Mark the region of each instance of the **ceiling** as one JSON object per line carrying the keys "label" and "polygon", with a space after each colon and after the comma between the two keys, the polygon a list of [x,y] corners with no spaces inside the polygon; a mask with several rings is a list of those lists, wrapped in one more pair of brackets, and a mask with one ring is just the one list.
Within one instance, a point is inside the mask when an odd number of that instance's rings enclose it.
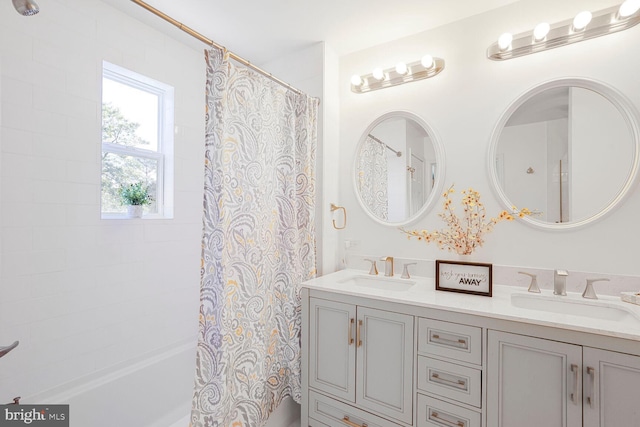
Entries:
{"label": "ceiling", "polygon": [[[456,21],[519,1],[515,0],[406,0],[399,2],[383,0],[153,0],[145,0],[150,5],[250,61],[259,64],[305,47],[317,42],[324,41],[340,56]],[[130,15],[198,49],[202,49],[202,44],[129,0],[102,0]]]}

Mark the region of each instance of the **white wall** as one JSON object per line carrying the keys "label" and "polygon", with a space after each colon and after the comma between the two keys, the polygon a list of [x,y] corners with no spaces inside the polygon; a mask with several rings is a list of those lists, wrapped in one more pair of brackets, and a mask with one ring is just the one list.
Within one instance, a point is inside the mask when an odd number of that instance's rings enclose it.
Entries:
{"label": "white wall", "polygon": [[[487,153],[493,128],[509,105],[530,88],[550,79],[571,76],[580,76],[598,80],[613,86],[626,95],[636,107],[640,107],[640,79],[636,78],[640,65],[640,26],[618,33],[508,61],[496,62],[486,59],[486,49],[504,31],[517,33],[531,29],[540,21],[557,22],[570,18],[583,8],[597,10],[614,5],[616,1],[582,1],[522,0],[504,8],[343,57],[340,64],[341,100],[341,199],[350,214],[350,225],[342,235],[345,240],[360,242],[353,251],[379,256],[390,255],[402,258],[446,259],[448,254],[422,242],[410,241],[395,228],[381,226],[370,219],[359,205],[351,181],[352,167],[356,144],[367,126],[383,113],[396,110],[408,110],[420,116],[435,129],[446,149],[446,186],[454,182],[458,189],[471,186],[480,191],[489,214],[497,214],[501,208],[492,190],[488,177]],[[517,222],[499,224],[486,240],[485,246],[478,251],[478,257],[496,264],[639,275],[638,251],[631,236],[640,236],[637,213],[640,208],[640,192],[636,186],[631,196],[621,208],[597,223],[573,232],[545,232]],[[410,62],[422,57],[426,52],[446,60],[445,70],[434,78],[363,94],[351,93],[349,87],[350,75],[366,74],[376,67],[389,67],[401,60]],[[441,211],[439,202],[435,208],[413,225],[419,229],[439,228],[443,224],[437,215]]]}
{"label": "white wall", "polygon": [[[17,15],[10,2],[0,2],[1,144],[1,203],[0,346],[20,339],[20,346],[0,361],[0,404],[20,395],[26,400],[71,382],[182,345],[197,342],[203,166],[204,94],[205,67],[202,52],[187,47],[97,0],[51,0],[40,3],[41,14],[28,18]],[[175,214],[172,220],[100,220],[101,66],[103,59],[175,87]],[[178,386],[158,379],[147,387],[155,391]],[[193,383],[192,376],[183,380]]]}

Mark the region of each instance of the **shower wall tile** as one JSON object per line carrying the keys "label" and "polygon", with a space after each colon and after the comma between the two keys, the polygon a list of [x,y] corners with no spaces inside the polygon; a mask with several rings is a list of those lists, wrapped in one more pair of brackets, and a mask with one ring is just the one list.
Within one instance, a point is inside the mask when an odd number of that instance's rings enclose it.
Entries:
{"label": "shower wall tile", "polygon": [[11,104],[22,107],[29,108],[33,106],[33,86],[29,83],[9,77],[1,79],[0,83],[2,86],[2,103]]}
{"label": "shower wall tile", "polygon": [[[0,343],[21,340],[14,357],[4,359],[0,377],[0,402],[19,395],[25,398],[78,381],[85,375],[99,375],[101,370],[132,363],[190,339],[196,342],[199,290],[204,138],[204,98],[205,68],[201,50],[185,46],[98,0],[51,0],[35,20],[21,17],[12,10],[11,4],[0,4],[0,144]],[[100,220],[101,116],[101,72],[104,59],[175,87],[175,145],[174,220]]]}
{"label": "shower wall tile", "polygon": [[29,155],[32,153],[33,141],[33,135],[31,132],[3,127],[0,130],[0,141],[2,141],[2,153],[12,153],[16,154]]}

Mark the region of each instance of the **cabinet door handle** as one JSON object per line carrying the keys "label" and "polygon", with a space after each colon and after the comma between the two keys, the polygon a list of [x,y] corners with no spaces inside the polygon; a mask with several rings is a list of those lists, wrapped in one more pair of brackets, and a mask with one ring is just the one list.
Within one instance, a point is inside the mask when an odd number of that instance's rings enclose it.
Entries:
{"label": "cabinet door handle", "polygon": [[595,385],[595,368],[591,367],[587,367],[586,371],[590,378],[591,384],[591,388],[590,395],[586,396],[586,400],[590,407],[592,408],[594,407]]}
{"label": "cabinet door handle", "polygon": [[352,331],[355,321],[352,317],[350,320],[350,323],[348,329],[348,345],[350,345],[354,343],[354,340],[352,335]]}
{"label": "cabinet door handle", "polygon": [[442,344],[450,346],[461,347],[465,349],[469,348],[468,347],[467,340],[465,339],[456,339],[458,340],[442,338],[439,334],[432,334],[431,337],[431,342],[439,343]]}
{"label": "cabinet door handle", "polygon": [[572,402],[577,405],[578,403],[578,365],[574,364],[571,364],[570,368],[572,373],[573,373],[573,390],[570,395],[571,399]]}
{"label": "cabinet door handle", "polygon": [[361,347],[362,346],[361,333],[361,328],[363,324],[363,322],[362,320],[358,320],[358,324],[356,333],[357,347]]}
{"label": "cabinet door handle", "polygon": [[345,415],[342,421],[347,425],[351,427],[367,427],[367,425],[366,423],[358,424],[351,421],[350,421],[349,417]]}
{"label": "cabinet door handle", "polygon": [[453,422],[440,417],[440,413],[433,411],[431,411],[429,417],[430,420],[442,425],[456,427],[465,427],[465,422],[461,421]]}
{"label": "cabinet door handle", "polygon": [[434,381],[434,382],[446,385],[452,385],[456,387],[457,388],[466,389],[466,381],[460,379],[456,380],[452,380],[445,378],[441,378],[439,374],[435,372],[431,374],[431,378],[436,381]]}

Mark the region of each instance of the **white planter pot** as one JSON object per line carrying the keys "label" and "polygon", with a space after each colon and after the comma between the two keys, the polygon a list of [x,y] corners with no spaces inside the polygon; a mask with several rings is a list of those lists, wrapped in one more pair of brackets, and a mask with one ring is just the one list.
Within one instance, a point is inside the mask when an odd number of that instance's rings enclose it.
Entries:
{"label": "white planter pot", "polygon": [[143,206],[141,205],[129,205],[127,206],[128,212],[128,217],[131,218],[142,218],[143,210]]}

